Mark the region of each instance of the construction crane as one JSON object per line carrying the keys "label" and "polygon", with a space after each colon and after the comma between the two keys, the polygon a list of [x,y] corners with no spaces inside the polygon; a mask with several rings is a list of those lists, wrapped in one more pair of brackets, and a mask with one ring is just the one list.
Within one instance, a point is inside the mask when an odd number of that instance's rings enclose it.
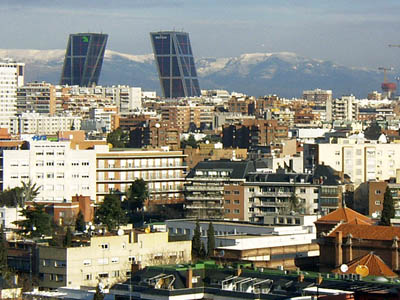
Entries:
{"label": "construction crane", "polygon": [[378,70],[380,70],[384,72],[384,80],[382,84],[381,83],[381,88],[385,96],[389,99],[391,98],[392,94],[396,91],[397,87],[396,83],[390,82],[387,81],[387,77],[386,72],[388,71],[392,71],[393,69],[392,67],[388,68],[383,67],[379,67]]}

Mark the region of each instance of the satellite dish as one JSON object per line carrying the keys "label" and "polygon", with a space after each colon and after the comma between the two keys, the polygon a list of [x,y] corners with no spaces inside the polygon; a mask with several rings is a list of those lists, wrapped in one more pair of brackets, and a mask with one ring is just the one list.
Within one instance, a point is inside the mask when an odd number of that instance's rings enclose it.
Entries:
{"label": "satellite dish", "polygon": [[156,123],[155,126],[156,128],[160,128],[160,124],[158,123]]}
{"label": "satellite dish", "polygon": [[362,276],[363,277],[365,277],[369,275],[369,270],[367,266],[365,265],[358,265],[356,268],[356,273]]}
{"label": "satellite dish", "polygon": [[124,233],[123,229],[118,229],[117,234],[119,235],[117,236],[122,236]]}
{"label": "satellite dish", "polygon": [[372,218],[375,219],[379,216],[378,215],[375,211],[373,214],[372,212]]}
{"label": "satellite dish", "polygon": [[346,264],[342,264],[340,267],[340,271],[343,273],[346,273],[348,270],[348,266]]}

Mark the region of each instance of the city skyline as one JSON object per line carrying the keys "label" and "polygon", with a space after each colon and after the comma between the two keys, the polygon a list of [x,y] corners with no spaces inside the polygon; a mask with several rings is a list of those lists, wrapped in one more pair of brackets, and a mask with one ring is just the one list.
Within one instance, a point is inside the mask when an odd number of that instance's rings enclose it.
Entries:
{"label": "city skyline", "polygon": [[196,57],[213,57],[234,56],[244,53],[290,51],[303,56],[331,61],[348,66],[375,68],[379,66],[400,67],[400,50],[386,45],[400,43],[395,38],[400,26],[397,16],[400,11],[400,4],[393,0],[378,3],[374,1],[325,1],[307,0],[300,3],[296,1],[282,1],[254,0],[250,2],[221,0],[216,2],[206,0],[201,2],[176,0],[167,2],[159,0],[143,1],[114,0],[111,4],[103,0],[82,2],[75,0],[69,2],[41,0],[35,2],[24,0],[13,1],[5,0],[0,5],[0,13],[3,31],[0,36],[4,42],[4,48],[13,49],[61,49],[65,47],[65,40],[70,32],[107,32],[110,37],[109,43],[110,49],[133,54],[147,54],[152,52],[148,32],[163,30],[184,30],[192,35],[192,47],[196,49]]}

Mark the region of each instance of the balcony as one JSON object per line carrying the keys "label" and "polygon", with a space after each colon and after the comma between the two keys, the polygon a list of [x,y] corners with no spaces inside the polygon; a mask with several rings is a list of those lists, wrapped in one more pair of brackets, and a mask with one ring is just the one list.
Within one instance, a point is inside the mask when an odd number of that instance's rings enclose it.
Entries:
{"label": "balcony", "polygon": [[255,195],[253,196],[258,197],[264,197],[262,196],[269,197],[291,197],[292,193],[293,192],[257,192],[253,194]]}
{"label": "balcony", "polygon": [[191,201],[221,201],[223,200],[223,196],[221,194],[220,196],[216,195],[205,195],[203,196],[188,196],[187,195],[186,200]]}
{"label": "balcony", "polygon": [[260,203],[252,203],[252,207],[260,208],[261,207],[285,207],[289,204],[286,202],[268,202],[264,201]]}
{"label": "balcony", "polygon": [[186,186],[185,189],[187,191],[223,191],[224,187],[222,186],[203,185],[202,185],[196,185],[192,186]]}

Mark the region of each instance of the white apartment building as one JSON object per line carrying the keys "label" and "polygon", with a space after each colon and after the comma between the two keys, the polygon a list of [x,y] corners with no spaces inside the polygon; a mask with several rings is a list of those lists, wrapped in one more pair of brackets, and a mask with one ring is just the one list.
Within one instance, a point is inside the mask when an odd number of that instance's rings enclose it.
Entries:
{"label": "white apartment building", "polygon": [[24,85],[24,63],[18,63],[10,59],[0,61],[0,127],[9,129],[9,119],[16,114],[17,107],[17,88]]}
{"label": "white apartment building", "polygon": [[396,176],[396,170],[400,168],[400,144],[394,143],[380,143],[377,141],[368,141],[361,137],[359,138],[354,136],[349,138],[339,138],[337,143],[322,144],[318,144],[318,164],[323,164],[328,165],[338,171],[342,171],[346,174],[350,176],[351,180],[357,185],[363,182],[371,180],[385,180]]}
{"label": "white apartment building", "polygon": [[358,112],[358,104],[354,95],[350,95],[348,96],[342,96],[341,98],[332,100],[332,99],[328,100],[326,104],[326,121],[338,120],[342,120],[353,121],[357,120]]}
{"label": "white apartment building", "polygon": [[78,116],[55,116],[47,115],[36,113],[23,113],[17,116],[12,116],[10,119],[10,134],[29,134],[52,135],[56,134],[60,131],[69,131],[72,127],[79,131],[81,127],[82,117]]}
{"label": "white apartment building", "polygon": [[22,181],[26,182],[29,180],[40,187],[40,193],[36,199],[39,201],[53,201],[60,202],[65,199],[70,200],[72,196],[79,195],[88,196],[92,199],[96,199],[96,156],[94,150],[79,150],[71,149],[70,142],[66,141],[57,142],[45,141],[31,141],[29,150],[4,150],[3,170],[3,189],[21,186]]}

